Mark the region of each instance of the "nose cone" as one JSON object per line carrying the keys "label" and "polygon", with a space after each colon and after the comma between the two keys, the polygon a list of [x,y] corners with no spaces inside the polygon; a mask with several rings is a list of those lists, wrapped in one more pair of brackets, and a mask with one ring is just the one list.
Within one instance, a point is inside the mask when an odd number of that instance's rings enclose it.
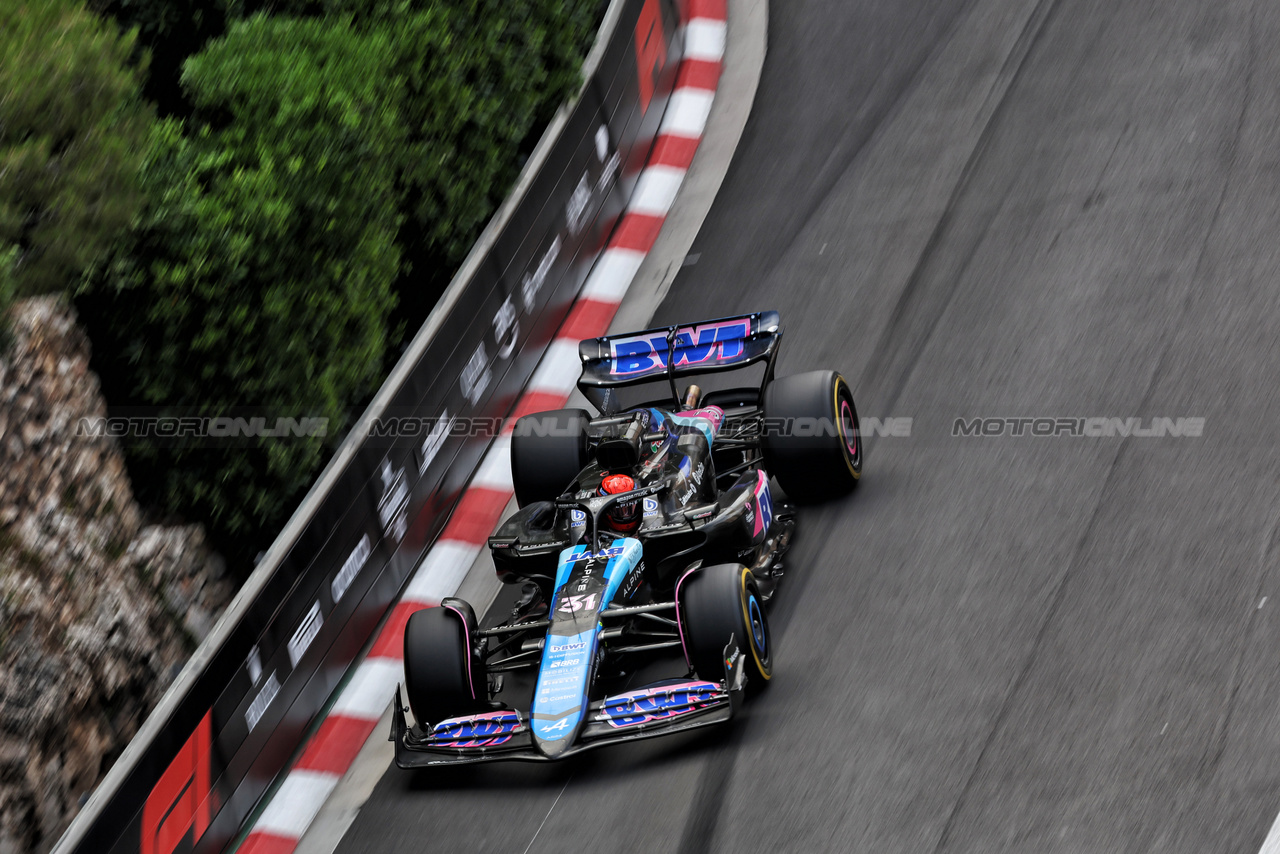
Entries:
{"label": "nose cone", "polygon": [[637,539],[614,540],[614,546],[594,555],[582,546],[562,551],[551,612],[552,625],[547,630],[531,712],[531,725],[535,747],[548,758],[558,758],[571,749],[582,726],[589,707],[588,694],[599,646],[600,612],[607,607],[633,569],[641,565],[642,547]]}
{"label": "nose cone", "polygon": [[567,751],[574,743],[581,719],[581,712],[580,708],[557,720],[534,720],[534,746],[543,755],[551,759],[557,759]]}
{"label": "nose cone", "polygon": [[576,635],[566,636],[548,635],[533,702],[531,718],[535,745],[540,752],[552,758],[558,756],[571,746],[581,723],[586,706],[591,660],[594,653],[595,631],[589,631]]}

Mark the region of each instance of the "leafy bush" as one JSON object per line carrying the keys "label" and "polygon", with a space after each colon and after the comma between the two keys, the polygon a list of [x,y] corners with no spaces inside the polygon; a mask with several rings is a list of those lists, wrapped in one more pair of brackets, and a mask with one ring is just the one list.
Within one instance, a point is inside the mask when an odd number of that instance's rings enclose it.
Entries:
{"label": "leafy bush", "polygon": [[0,249],[0,357],[8,350],[13,341],[10,311],[15,300],[17,288],[13,272],[19,253],[18,247],[11,246],[7,249]]}
{"label": "leafy bush", "polygon": [[95,346],[95,360],[113,408],[144,404],[177,415],[220,416],[255,408],[267,416],[329,418],[329,441],[262,440],[238,447],[126,446],[136,493],[150,505],[208,523],[218,545],[235,560],[266,546],[343,431],[345,414],[372,394],[393,352],[395,320],[412,332],[420,324],[518,173],[523,157],[565,96],[579,84],[579,67],[602,7],[601,0],[185,0],[92,0],[127,22],[141,22],[147,44],[164,44],[163,33],[208,33],[223,13],[230,27],[184,65],[181,117],[158,126],[146,147],[146,210],[107,263],[94,270],[78,300]]}
{"label": "leafy bush", "polygon": [[396,45],[407,86],[403,115],[409,138],[401,162],[403,179],[410,192],[409,205],[427,247],[454,264],[459,263],[519,173],[521,144],[548,122],[557,106],[577,88],[581,46],[593,23],[594,2],[566,0],[512,3],[507,0],[468,0],[409,14],[395,22]]}
{"label": "leafy bush", "polygon": [[210,40],[225,33],[226,3],[222,0],[88,0],[90,7],[102,14],[115,19],[123,30],[136,30],[139,45],[146,49],[149,58],[143,82],[143,94],[155,104],[162,116],[187,116],[191,109],[180,87],[180,75],[185,60],[196,53]]}
{"label": "leafy bush", "polygon": [[[395,238],[399,224],[393,165],[402,145],[395,54],[386,35],[313,21],[258,17],[238,23],[187,64],[184,81],[198,117],[185,136],[173,121],[162,125],[153,138],[145,176],[152,201],[144,217],[109,263],[94,276],[80,302],[95,344],[115,357],[105,373],[127,378],[129,402],[157,405],[172,414],[217,417],[265,407],[269,424],[277,417],[328,417],[330,438],[340,432],[349,405],[376,386],[387,341],[387,317],[394,303],[390,288],[400,264]],[[325,458],[326,442],[297,439],[255,439],[249,447],[165,447],[141,443],[129,449],[134,483],[144,500],[209,523],[223,548],[275,528]]]}
{"label": "leafy bush", "polygon": [[18,248],[0,279],[19,296],[63,290],[74,285],[85,270],[105,252],[142,205],[138,173],[153,118],[139,97],[139,72],[129,65],[135,49],[134,34],[123,34],[73,0],[8,0],[0,5],[0,248]]}
{"label": "leafy bush", "polygon": [[406,220],[399,242],[411,267],[396,285],[401,309],[398,315],[411,335],[422,323],[483,228],[513,184],[527,154],[559,105],[579,86],[581,61],[592,41],[604,3],[598,0],[269,0],[228,0],[229,16],[260,10],[276,15],[318,16],[326,20],[350,19],[361,32],[386,32],[405,80],[402,120],[407,136],[396,158]]}

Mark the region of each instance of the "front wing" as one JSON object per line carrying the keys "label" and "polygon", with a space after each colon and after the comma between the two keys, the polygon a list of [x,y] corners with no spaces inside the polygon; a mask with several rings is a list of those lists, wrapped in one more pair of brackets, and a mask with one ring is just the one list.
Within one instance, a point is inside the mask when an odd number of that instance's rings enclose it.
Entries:
{"label": "front wing", "polygon": [[[745,687],[746,675],[735,639],[725,647],[725,678],[723,682],[677,681],[657,684],[591,703],[589,715],[573,745],[554,758],[559,759],[600,747],[678,733],[728,722],[740,707]],[[430,733],[407,725],[401,694],[397,686],[390,739],[395,745],[395,764],[403,769],[459,765],[502,760],[517,761],[552,761],[536,749],[527,714],[509,710],[459,718],[436,725]]]}

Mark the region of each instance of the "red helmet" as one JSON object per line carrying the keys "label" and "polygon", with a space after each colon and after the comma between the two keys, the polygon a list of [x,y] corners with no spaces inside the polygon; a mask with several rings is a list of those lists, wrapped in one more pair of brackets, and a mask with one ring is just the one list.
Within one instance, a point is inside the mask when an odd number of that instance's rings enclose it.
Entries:
{"label": "red helmet", "polygon": [[[639,499],[616,502],[605,512],[610,528],[622,533],[630,533],[638,528],[641,516],[641,503]],[[600,496],[613,495],[629,492],[636,488],[633,478],[624,474],[617,474],[604,476],[599,492]]]}

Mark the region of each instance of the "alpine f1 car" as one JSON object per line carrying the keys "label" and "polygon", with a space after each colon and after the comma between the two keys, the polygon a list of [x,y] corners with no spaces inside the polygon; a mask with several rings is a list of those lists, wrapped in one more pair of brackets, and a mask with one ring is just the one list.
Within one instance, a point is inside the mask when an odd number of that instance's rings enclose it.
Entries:
{"label": "alpine f1 car", "polygon": [[[750,687],[764,686],[772,676],[774,645],[765,611],[782,575],[782,560],[796,528],[793,500],[804,504],[852,491],[862,472],[862,445],[852,392],[844,379],[831,370],[774,378],[782,331],[776,311],[580,342],[580,390],[599,414],[575,408],[526,416],[517,422],[511,442],[511,466],[519,509],[488,541],[500,579],[522,586],[519,602],[505,623],[482,630],[470,605],[456,598],[412,615],[405,630],[405,707],[398,687],[391,731],[399,767],[408,768],[498,760],[554,760],[603,745],[662,735],[728,721]],[[508,674],[522,670],[536,672],[531,701],[521,709],[494,700]],[[626,684],[638,660],[663,656],[672,660],[673,677],[636,688]],[[708,390],[692,383],[680,393],[680,381],[695,376]],[[775,495],[771,475],[788,497]]]}

